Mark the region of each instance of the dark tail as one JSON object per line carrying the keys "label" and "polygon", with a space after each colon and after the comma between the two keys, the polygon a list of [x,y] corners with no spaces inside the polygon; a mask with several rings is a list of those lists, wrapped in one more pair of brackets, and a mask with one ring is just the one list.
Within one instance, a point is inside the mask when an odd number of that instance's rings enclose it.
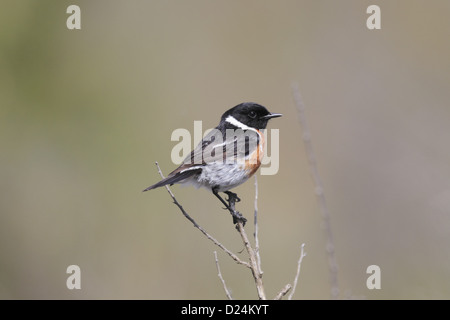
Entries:
{"label": "dark tail", "polygon": [[150,186],[143,190],[143,192],[147,191],[160,187],[164,186],[170,183],[166,181],[170,179],[168,178],[170,177],[166,178],[155,184]]}
{"label": "dark tail", "polygon": [[193,170],[187,170],[182,172],[178,172],[174,174],[173,173],[169,174],[169,176],[155,184],[150,186],[142,191],[144,192],[150,190],[170,184],[171,186],[175,183],[179,182],[192,176],[200,172],[202,170],[200,169],[197,169]]}

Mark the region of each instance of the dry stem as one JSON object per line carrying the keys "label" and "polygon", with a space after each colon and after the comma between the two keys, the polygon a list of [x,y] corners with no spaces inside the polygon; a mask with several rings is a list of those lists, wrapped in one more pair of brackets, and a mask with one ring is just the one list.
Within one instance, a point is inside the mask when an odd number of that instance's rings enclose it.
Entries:
{"label": "dry stem", "polygon": [[[172,198],[175,205],[177,205],[180,210],[185,217],[194,225],[194,227],[201,231],[205,236],[224,251],[235,261],[239,264],[245,265],[245,266],[250,268],[250,267],[249,263],[243,261],[233,253],[222,245],[222,244],[213,237],[206,232],[201,226],[196,223],[194,219],[189,216],[181,205],[179,204],[174,195],[170,189],[169,186],[165,185],[166,189]],[[164,179],[164,177],[159,166],[158,162],[156,162],[156,165],[159,173],[162,179]]]}
{"label": "dry stem", "polygon": [[[189,216],[182,206],[177,201],[169,186],[165,186],[174,203],[180,210],[185,217],[187,219],[212,242],[228,254],[234,261],[251,269],[257,290],[258,298],[261,300],[265,300],[266,296],[262,280],[263,273],[261,269],[261,261],[259,253],[258,227],[257,220],[258,207],[257,209],[258,189],[257,180],[255,176],[255,200],[254,223],[255,229],[254,233],[255,243],[255,248],[252,247],[244,228],[242,220],[238,220],[236,224],[236,228],[240,235],[244,244],[246,250],[249,256],[249,262],[243,261],[233,253],[226,248],[218,241],[204,230],[201,226],[197,224],[193,218]],[[218,272],[218,276],[221,281],[228,299],[232,299],[231,295],[222,276],[220,269],[216,250],[214,252],[216,267]],[[281,299],[293,287],[288,283],[275,297],[276,300]],[[303,252],[304,243],[302,246],[302,253],[298,263],[298,268],[294,283],[294,291],[297,283],[300,272],[300,268],[301,262],[305,254]],[[230,195],[228,200],[229,202],[229,207],[233,210],[235,210],[236,195]],[[156,162],[157,169],[162,179],[165,179],[158,164],[158,162]],[[292,297],[293,291],[290,297]]]}
{"label": "dry stem", "polygon": [[254,210],[254,231],[255,247],[255,251],[257,259],[258,271],[262,276],[263,272],[261,268],[261,261],[259,249],[259,245],[258,230],[259,232],[258,223],[258,218],[257,220],[258,210],[257,202],[258,200],[258,185],[257,176],[255,173],[255,184],[254,182],[255,187],[255,191]]}
{"label": "dry stem", "polygon": [[[247,235],[244,228],[242,220],[238,220],[236,224],[236,228],[240,234],[244,244],[249,256],[249,262],[250,260],[249,266],[252,272],[257,290],[258,296],[260,300],[266,300],[266,297],[262,280],[262,273],[259,266],[260,262],[257,254],[255,250],[251,245]],[[235,211],[235,203],[237,198],[235,194],[229,196],[229,206],[231,210]]]}
{"label": "dry stem", "polygon": [[222,276],[221,272],[217,255],[217,251],[214,251],[215,260],[216,264],[216,267],[218,272],[218,276],[221,281],[227,297],[229,300],[233,300],[231,294],[228,289],[225,282],[224,278]]}
{"label": "dry stem", "polygon": [[288,295],[288,300],[291,300],[295,292],[296,286],[297,288],[298,279],[300,274],[301,268],[301,266],[303,259],[306,255],[305,251],[304,253],[304,248],[305,244],[303,243],[301,246],[301,252],[300,257],[298,261],[297,268],[297,272],[294,281],[293,287],[291,292],[289,296]]}
{"label": "dry stem", "polygon": [[328,257],[331,291],[331,299],[337,299],[339,294],[338,280],[337,275],[338,267],[334,247],[335,249],[330,219],[330,214],[327,206],[323,187],[318,170],[315,153],[312,146],[311,137],[305,114],[305,108],[297,84],[293,84],[292,87],[295,105],[297,109],[299,122],[302,130],[302,136],[311,172],[315,186],[315,192],[322,215],[326,238],[326,250]]}

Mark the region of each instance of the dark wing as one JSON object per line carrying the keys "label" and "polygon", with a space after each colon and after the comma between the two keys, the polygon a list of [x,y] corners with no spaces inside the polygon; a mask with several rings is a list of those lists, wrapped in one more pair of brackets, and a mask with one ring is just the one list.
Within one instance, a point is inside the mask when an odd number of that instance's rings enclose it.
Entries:
{"label": "dark wing", "polygon": [[191,153],[184,161],[183,165],[202,166],[208,163],[218,162],[227,163],[235,163],[238,159],[243,160],[256,150],[260,139],[259,133],[253,130],[231,129],[227,130],[224,138],[222,132],[217,129],[213,129]]}
{"label": "dark wing", "polygon": [[201,173],[203,166],[209,163],[215,162],[230,163],[234,163],[239,159],[243,160],[249,156],[254,151],[258,144],[260,138],[258,133],[250,130],[234,130],[224,139],[221,131],[216,128],[210,131],[190,154],[184,159],[182,164],[168,175],[165,179],[164,179],[142,191],[147,191],[153,189],[169,184],[171,185],[186,179],[197,174]]}
{"label": "dark wing", "polygon": [[203,166],[207,163],[203,159],[202,154],[203,154],[202,150],[208,145],[214,141],[214,136],[211,140],[211,136],[207,135],[188,156],[184,159],[182,164],[168,175],[166,178],[153,185],[152,185],[142,191],[147,191],[170,184],[171,185],[186,179],[190,177],[200,173]]}

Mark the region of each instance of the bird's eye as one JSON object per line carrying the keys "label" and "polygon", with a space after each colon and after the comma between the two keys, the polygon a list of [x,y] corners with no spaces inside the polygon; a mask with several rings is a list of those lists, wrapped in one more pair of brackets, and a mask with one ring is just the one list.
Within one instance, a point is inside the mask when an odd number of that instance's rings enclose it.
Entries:
{"label": "bird's eye", "polygon": [[255,118],[257,115],[255,111],[250,111],[248,115],[250,118]]}

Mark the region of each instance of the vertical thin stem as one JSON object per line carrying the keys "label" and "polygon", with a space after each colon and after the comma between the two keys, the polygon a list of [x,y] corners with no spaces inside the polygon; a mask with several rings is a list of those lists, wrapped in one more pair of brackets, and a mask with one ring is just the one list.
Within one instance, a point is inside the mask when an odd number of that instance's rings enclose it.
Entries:
{"label": "vertical thin stem", "polygon": [[214,251],[215,260],[216,266],[218,272],[218,276],[221,281],[227,297],[229,300],[233,300],[231,294],[228,289],[225,282],[224,278],[222,276],[221,272],[217,255],[217,251]]}
{"label": "vertical thin stem", "polygon": [[258,227],[258,221],[257,217],[258,213],[258,208],[257,204],[258,198],[258,186],[257,175],[255,174],[255,191],[254,212],[254,231],[255,247],[255,251],[257,259],[257,264],[259,273],[262,274],[263,272],[261,269],[261,259],[259,249]]}
{"label": "vertical thin stem", "polygon": [[250,244],[248,237],[241,221],[237,222],[236,227],[242,238],[245,247],[249,255],[250,264],[250,268],[252,272],[255,282],[259,299],[262,300],[266,300],[265,292],[262,280],[262,273],[259,272],[258,263],[255,251]]}
{"label": "vertical thin stem", "polygon": [[303,243],[301,246],[301,252],[300,257],[298,261],[297,268],[297,272],[294,281],[291,293],[290,294],[288,297],[288,300],[291,300],[295,292],[295,290],[297,286],[298,281],[301,269],[301,266],[303,258],[306,256],[306,252],[305,254],[304,249],[305,244]]}
{"label": "vertical thin stem", "polygon": [[[247,235],[244,228],[244,222],[242,219],[238,219],[236,223],[236,229],[240,234],[243,241],[245,247],[248,253],[250,262],[249,266],[252,272],[257,290],[258,296],[260,300],[266,300],[266,297],[262,280],[262,274],[258,267],[258,259],[257,255],[255,251],[251,245]],[[235,211],[235,206],[237,195],[233,193],[230,193],[228,198],[229,206],[232,211]]]}
{"label": "vertical thin stem", "polygon": [[337,299],[339,294],[338,280],[337,276],[338,268],[337,262],[335,254],[335,249],[330,219],[330,214],[327,205],[323,188],[322,181],[321,181],[317,166],[316,157],[312,146],[311,137],[305,114],[305,108],[297,84],[293,84],[292,87],[295,105],[297,109],[299,122],[302,130],[302,137],[304,144],[310,168],[311,174],[313,178],[315,186],[315,190],[320,210],[322,215],[326,238],[326,250],[328,257],[330,279],[331,291],[331,299]]}

